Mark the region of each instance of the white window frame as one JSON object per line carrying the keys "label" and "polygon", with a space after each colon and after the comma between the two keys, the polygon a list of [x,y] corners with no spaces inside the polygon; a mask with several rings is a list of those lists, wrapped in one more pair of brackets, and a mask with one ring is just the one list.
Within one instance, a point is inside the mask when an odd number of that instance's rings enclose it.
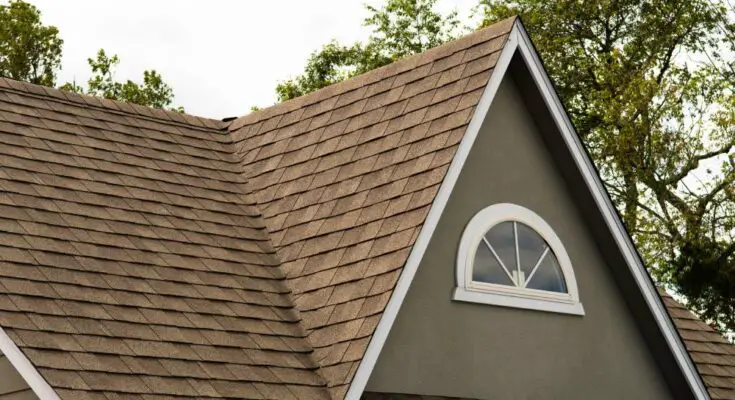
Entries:
{"label": "white window frame", "polygon": [[[452,300],[551,312],[578,315],[584,315],[584,310],[579,298],[576,280],[570,259],[561,241],[549,224],[533,211],[519,205],[507,203],[501,203],[487,207],[480,211],[470,220],[463,233],[458,250],[456,268],[457,285]],[[473,265],[477,249],[489,229],[498,224],[507,221],[520,222],[535,230],[547,243],[551,251],[555,254],[564,277],[568,293],[562,293],[474,281],[472,279]]]}

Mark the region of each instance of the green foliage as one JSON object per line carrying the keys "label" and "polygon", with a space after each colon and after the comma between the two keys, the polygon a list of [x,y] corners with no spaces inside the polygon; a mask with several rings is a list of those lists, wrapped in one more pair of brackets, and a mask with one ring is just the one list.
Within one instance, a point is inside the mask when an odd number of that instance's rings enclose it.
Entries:
{"label": "green foliage", "polygon": [[377,54],[393,61],[403,57],[422,52],[452,39],[452,33],[459,25],[456,11],[444,16],[434,11],[436,0],[388,0],[385,6],[380,9],[367,5],[366,9],[372,14],[363,22],[367,26],[373,26],[373,32],[368,41],[366,47],[371,48]]}
{"label": "green foliage", "polygon": [[53,86],[55,82],[55,74],[60,66],[63,42],[58,36],[59,32],[56,27],[43,25],[41,21],[41,12],[31,4],[18,0],[12,0],[6,5],[0,5],[0,76],[47,86]]}
{"label": "green foliage", "polygon": [[[20,0],[12,0],[6,5],[0,5],[0,76],[46,86],[54,86],[56,73],[60,67],[63,42],[56,27],[44,25],[41,20],[41,13],[34,5]],[[155,70],[144,71],[143,82],[139,84],[132,81],[118,82],[114,81],[114,69],[120,61],[117,56],[108,57],[102,49],[95,59],[88,59],[94,75],[89,81],[87,92],[74,82],[64,84],[61,89],[119,100],[157,108],[167,108],[173,103],[173,92],[171,88]],[[180,106],[175,110],[184,112]]]}
{"label": "green foliage", "polygon": [[362,46],[358,44],[348,47],[333,41],[312,53],[307,62],[304,73],[296,78],[279,83],[276,88],[279,101],[284,101],[295,98],[348,78],[354,74],[363,52]]}
{"label": "green foliage", "polygon": [[319,50],[312,53],[308,60],[303,74],[293,79],[287,80],[278,84],[276,90],[279,101],[285,101],[319,89],[332,84],[390,63],[405,56],[419,53],[451,39],[460,24],[455,11],[445,16],[433,10],[437,0],[388,0],[385,6],[379,9],[371,6],[365,6],[370,14],[364,21],[364,25],[372,27],[373,31],[365,43],[358,43],[348,46],[333,41],[325,45]]}
{"label": "green foliage", "polygon": [[[160,74],[153,70],[144,70],[143,83],[137,83],[130,80],[119,82],[115,80],[115,68],[120,62],[117,55],[107,56],[104,50],[100,48],[95,59],[89,57],[88,62],[92,70],[93,75],[88,81],[88,87],[86,91],[74,82],[65,83],[60,89],[64,90],[133,103],[140,105],[161,109],[169,107],[173,102],[173,91],[169,85],[164,82]],[[183,112],[183,108],[179,107],[175,111]]]}
{"label": "green foliage", "polygon": [[514,14],[521,16],[580,135],[601,172],[607,188],[651,271],[659,282],[670,286],[686,297],[689,306],[724,329],[735,330],[735,163],[731,162],[735,143],[735,97],[733,93],[732,26],[727,10],[720,4],[704,0],[610,0],[549,2],[544,0],[490,1],[483,2],[485,25]]}

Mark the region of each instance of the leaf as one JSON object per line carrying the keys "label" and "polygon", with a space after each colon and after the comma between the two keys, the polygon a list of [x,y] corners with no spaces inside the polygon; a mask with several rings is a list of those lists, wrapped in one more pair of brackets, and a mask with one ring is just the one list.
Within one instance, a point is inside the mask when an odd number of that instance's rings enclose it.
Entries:
{"label": "leaf", "polygon": [[86,91],[75,83],[66,83],[60,89],[116,100],[128,102],[144,106],[162,109],[169,109],[180,112],[184,112],[183,107],[171,108],[173,101],[173,90],[163,79],[161,75],[155,70],[147,70],[143,72],[143,82],[139,83],[129,80],[121,82],[115,80],[115,69],[120,61],[117,55],[108,56],[104,49],[100,49],[95,58],[89,58],[88,63],[93,73],[87,83],[88,88]]}

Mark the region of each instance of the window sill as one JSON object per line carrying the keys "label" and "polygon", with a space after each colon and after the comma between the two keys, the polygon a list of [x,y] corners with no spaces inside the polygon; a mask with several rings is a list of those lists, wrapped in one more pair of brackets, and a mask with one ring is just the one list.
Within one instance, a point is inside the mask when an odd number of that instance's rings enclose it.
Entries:
{"label": "window sill", "polygon": [[454,289],[453,298],[454,301],[458,301],[485,304],[506,307],[517,308],[581,316],[585,315],[583,307],[580,302],[573,302],[521,297],[505,294],[500,294],[477,291],[458,287]]}

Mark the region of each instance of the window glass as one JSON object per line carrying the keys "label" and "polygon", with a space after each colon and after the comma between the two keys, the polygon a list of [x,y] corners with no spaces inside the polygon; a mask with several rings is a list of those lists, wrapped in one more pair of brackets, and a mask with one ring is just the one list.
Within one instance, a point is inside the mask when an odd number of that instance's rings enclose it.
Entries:
{"label": "window glass", "polygon": [[556,256],[542,237],[530,227],[522,223],[513,221],[506,221],[493,226],[484,236],[478,245],[474,261],[472,275],[473,281],[555,292],[567,293],[567,287]]}
{"label": "window glass", "polygon": [[485,239],[497,255],[504,266],[510,271],[517,269],[516,252],[513,222],[508,221],[500,223],[491,228],[485,235]]}
{"label": "window glass", "polygon": [[548,252],[539,265],[536,271],[525,284],[527,288],[550,291],[563,293],[567,293],[567,289],[562,272],[557,259],[553,252]]}
{"label": "window glass", "polygon": [[476,281],[488,283],[494,283],[506,285],[514,285],[507,273],[499,263],[496,258],[491,252],[488,246],[483,242],[478,248],[475,255],[473,273],[473,280]]}
{"label": "window glass", "polygon": [[542,237],[529,227],[522,223],[516,222],[516,230],[517,234],[520,263],[520,267],[526,277],[530,276],[532,270],[541,259],[548,247]]}

